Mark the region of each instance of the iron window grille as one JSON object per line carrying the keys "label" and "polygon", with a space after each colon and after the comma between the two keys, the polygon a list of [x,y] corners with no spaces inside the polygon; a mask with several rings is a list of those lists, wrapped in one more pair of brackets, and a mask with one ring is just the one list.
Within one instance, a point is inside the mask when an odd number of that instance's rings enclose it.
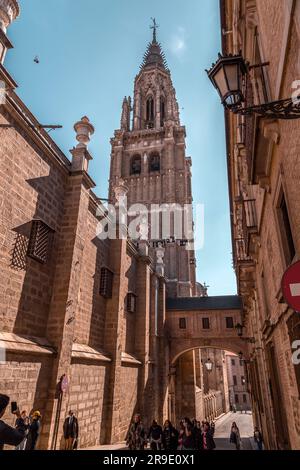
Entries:
{"label": "iron window grille", "polygon": [[106,298],[112,298],[113,275],[112,271],[105,267],[101,267],[100,284],[100,295],[101,295]]}
{"label": "iron window grille", "polygon": [[127,294],[126,303],[126,308],[127,312],[131,313],[135,313],[136,311],[136,299],[137,299],[135,294],[130,292]]}
{"label": "iron window grille", "polygon": [[31,230],[27,252],[27,256],[43,264],[47,262],[50,252],[54,230],[47,225],[46,223],[39,219],[35,219],[32,221]]}

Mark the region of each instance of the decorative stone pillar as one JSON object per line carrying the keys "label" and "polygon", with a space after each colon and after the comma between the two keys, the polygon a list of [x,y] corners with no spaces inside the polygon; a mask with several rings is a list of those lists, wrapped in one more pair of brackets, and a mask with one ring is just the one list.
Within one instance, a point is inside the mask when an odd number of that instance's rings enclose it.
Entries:
{"label": "decorative stone pillar", "polygon": [[20,10],[19,5],[17,0],[0,0],[0,29],[5,33],[10,24],[19,16],[20,12]]}
{"label": "decorative stone pillar", "polygon": [[20,10],[19,5],[17,0],[0,0],[0,63],[3,64],[7,50],[12,48],[13,46],[9,40],[6,35],[6,31],[10,24],[19,16]]}
{"label": "decorative stone pillar", "polygon": [[122,178],[120,178],[116,187],[115,185],[114,191],[116,202],[116,207],[115,205],[116,213],[116,221],[118,226],[119,232],[119,239],[127,240],[128,236],[127,231],[127,212],[128,214],[127,207],[127,194],[129,189]]}
{"label": "decorative stone pillar", "polygon": [[76,139],[78,142],[77,146],[70,151],[72,155],[72,171],[83,171],[87,172],[88,170],[89,161],[92,160],[92,157],[88,151],[88,143],[89,145],[91,135],[93,135],[95,130],[93,126],[89,121],[88,117],[85,116],[73,126],[76,133]]}

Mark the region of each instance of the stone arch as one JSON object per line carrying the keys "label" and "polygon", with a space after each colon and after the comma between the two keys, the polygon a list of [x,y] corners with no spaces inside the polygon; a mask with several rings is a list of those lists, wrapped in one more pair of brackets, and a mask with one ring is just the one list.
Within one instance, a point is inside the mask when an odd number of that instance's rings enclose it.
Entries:
{"label": "stone arch", "polygon": [[208,341],[204,339],[196,338],[194,339],[184,339],[180,340],[176,339],[175,343],[171,341],[170,350],[170,367],[172,367],[180,356],[189,351],[196,349],[204,349],[204,348],[225,350],[234,353],[238,355],[241,351],[245,359],[249,358],[248,350],[248,346],[246,342],[239,338],[219,338],[211,339]]}

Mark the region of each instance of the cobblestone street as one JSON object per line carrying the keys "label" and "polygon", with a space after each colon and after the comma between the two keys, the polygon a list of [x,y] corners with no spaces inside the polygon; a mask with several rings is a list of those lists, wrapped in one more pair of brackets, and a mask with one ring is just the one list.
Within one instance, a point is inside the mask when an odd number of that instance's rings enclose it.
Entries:
{"label": "cobblestone street", "polygon": [[235,446],[229,442],[230,432],[232,423],[234,420],[239,428],[242,440],[242,450],[253,450],[253,424],[252,415],[249,411],[247,414],[236,413],[229,413],[221,418],[216,423],[215,439],[217,450],[235,450]]}

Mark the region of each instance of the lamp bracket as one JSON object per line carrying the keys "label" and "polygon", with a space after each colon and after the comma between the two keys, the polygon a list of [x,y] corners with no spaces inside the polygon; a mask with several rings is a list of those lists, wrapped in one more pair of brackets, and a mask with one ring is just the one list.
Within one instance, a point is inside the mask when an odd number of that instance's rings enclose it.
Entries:
{"label": "lamp bracket", "polygon": [[257,114],[264,118],[277,119],[300,119],[300,96],[297,97],[281,100],[253,106],[244,108],[240,106],[231,109],[236,114],[246,116],[250,116],[254,114]]}

